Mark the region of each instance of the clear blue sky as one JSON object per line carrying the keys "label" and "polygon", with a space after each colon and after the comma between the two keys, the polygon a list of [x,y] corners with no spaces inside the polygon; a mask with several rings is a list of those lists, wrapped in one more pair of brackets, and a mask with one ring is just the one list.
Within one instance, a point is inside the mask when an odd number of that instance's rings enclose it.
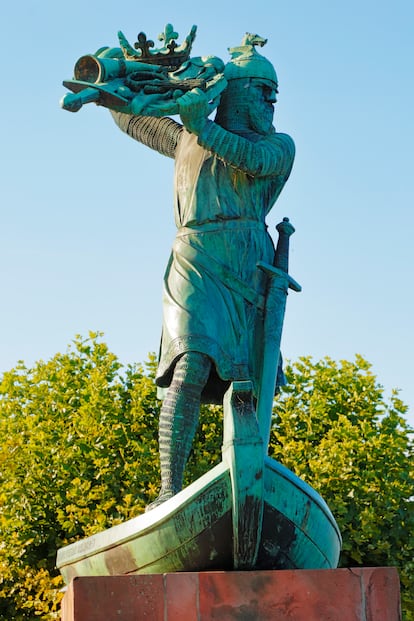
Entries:
{"label": "clear blue sky", "polygon": [[0,371],[8,370],[21,358],[29,365],[65,349],[77,332],[86,336],[89,330],[103,330],[106,342],[123,363],[145,360],[148,352],[158,350],[161,318],[161,281],[174,233],[172,213],[172,163],[119,133],[106,110],[90,104],[75,115],[60,109],[58,103],[65,91],[61,80],[71,77],[75,59],[104,45],[116,46],[119,28],[132,41],[141,29],[153,38],[171,21],[183,37],[194,23],[199,27],[193,55],[213,54],[228,59],[227,48],[239,44],[246,30],[270,39],[263,52],[276,65],[281,85],[275,120],[277,128],[292,135],[298,148],[294,171],[268,222],[272,228],[284,216],[289,216],[297,231],[292,239],[291,274],[303,285],[303,293],[289,296],[283,347],[285,357],[293,360],[302,355],[352,360],[356,352],[367,358],[387,392],[400,387],[402,399],[412,407],[408,418],[414,425],[413,348],[413,215],[414,5],[411,0],[348,0],[241,1],[122,3],[74,0],[69,3],[27,0],[23,3],[8,3],[3,10],[1,32],[3,46],[1,116],[1,199],[0,260],[3,297],[0,309]]}

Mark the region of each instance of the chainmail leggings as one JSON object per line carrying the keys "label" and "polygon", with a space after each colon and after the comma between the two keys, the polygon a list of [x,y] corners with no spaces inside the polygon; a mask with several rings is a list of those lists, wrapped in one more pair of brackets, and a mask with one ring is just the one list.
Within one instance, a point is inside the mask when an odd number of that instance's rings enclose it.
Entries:
{"label": "chainmail leggings", "polygon": [[172,381],[161,409],[159,424],[159,442],[161,473],[161,489],[158,502],[168,499],[182,489],[184,469],[190,452],[193,440],[198,424],[201,393],[207,381],[210,372],[211,362],[207,356],[198,352],[186,352],[178,361],[175,367]]}

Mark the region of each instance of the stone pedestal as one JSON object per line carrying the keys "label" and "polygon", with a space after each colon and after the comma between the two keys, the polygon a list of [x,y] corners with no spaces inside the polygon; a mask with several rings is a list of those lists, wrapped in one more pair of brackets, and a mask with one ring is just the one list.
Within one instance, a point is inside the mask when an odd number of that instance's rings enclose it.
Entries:
{"label": "stone pedestal", "polygon": [[70,585],[62,603],[62,621],[304,621],[401,621],[398,572],[393,568],[359,568],[355,569],[230,572],[210,572],[75,578]]}

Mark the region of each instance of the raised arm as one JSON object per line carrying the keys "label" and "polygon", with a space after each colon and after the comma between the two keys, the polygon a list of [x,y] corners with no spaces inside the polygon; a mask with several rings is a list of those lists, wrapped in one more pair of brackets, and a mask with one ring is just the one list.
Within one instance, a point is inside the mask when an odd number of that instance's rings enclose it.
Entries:
{"label": "raised arm", "polygon": [[159,118],[147,116],[138,116],[112,111],[111,112],[113,119],[120,129],[134,139],[157,151],[163,155],[173,158],[175,157],[175,151],[179,141],[181,133],[183,129],[182,125],[167,117],[163,117]]}
{"label": "raised arm", "polygon": [[195,89],[182,97],[178,100],[181,118],[187,130],[196,135],[201,146],[214,153],[222,160],[252,176],[288,176],[292,167],[295,153],[294,141],[286,134],[271,132],[265,136],[255,135],[255,140],[250,140],[231,131],[208,119],[208,103],[203,93]]}
{"label": "raised arm", "polygon": [[274,134],[267,138],[255,143],[247,139],[228,131],[212,121],[208,120],[198,136],[198,143],[205,148],[215,153],[219,158],[248,174],[259,177],[286,175],[290,173],[293,163],[295,151],[293,140],[286,134]]}

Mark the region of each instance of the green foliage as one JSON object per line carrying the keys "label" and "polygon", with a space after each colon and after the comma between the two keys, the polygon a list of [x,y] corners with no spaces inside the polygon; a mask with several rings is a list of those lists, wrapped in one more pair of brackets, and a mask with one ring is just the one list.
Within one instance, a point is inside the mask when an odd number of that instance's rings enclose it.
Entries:
{"label": "green foliage", "polygon": [[[156,497],[159,483],[157,430],[159,409],[154,383],[155,359],[151,357],[145,368],[130,365],[125,370],[96,333],[85,339],[77,337],[67,352],[27,369],[22,363],[2,377],[0,385],[0,571],[0,621],[58,620],[62,581],[55,568],[56,549],[137,515]],[[404,589],[403,598],[406,621],[414,620],[413,602],[409,595],[414,591],[413,445],[404,417],[406,408],[394,393],[387,405],[367,362],[358,356],[355,362],[334,362],[328,359],[315,363],[305,357],[287,368],[288,384],[277,400],[271,443],[272,455],[314,486],[327,501],[340,526],[344,541],[341,565],[398,565]],[[186,484],[195,479],[220,460],[222,429],[221,407],[202,407],[200,423],[186,473]]]}
{"label": "green foliage", "polygon": [[273,456],[313,486],[327,502],[337,521],[343,537],[343,547],[340,562],[341,566],[397,566],[400,572],[403,605],[407,621],[414,620],[414,496],[414,447],[410,430],[404,418],[407,408],[394,391],[389,403],[385,402],[382,389],[371,372],[369,363],[357,355],[355,362],[335,362],[328,358],[315,363],[309,358],[303,358],[286,369],[288,383],[277,402],[271,440],[271,452]]}
{"label": "green foliage", "polygon": [[156,496],[158,479],[157,436],[158,404],[153,379],[154,359],[150,360],[146,375],[141,367],[128,367],[123,378],[119,373],[121,366],[105,344],[98,342],[98,334],[92,334],[88,340],[76,338],[73,347],[46,363],[40,361],[31,370],[21,364],[3,376],[0,386],[0,436],[3,440],[0,459],[0,620],[40,618],[51,619],[58,618],[59,589],[64,585],[54,568],[56,549],[78,539],[95,533],[140,513],[146,504]]}
{"label": "green foliage", "polygon": [[201,406],[199,426],[194,441],[186,469],[184,480],[184,484],[186,485],[195,480],[221,461],[221,448],[223,433],[223,420],[222,407],[212,405],[208,406]]}

